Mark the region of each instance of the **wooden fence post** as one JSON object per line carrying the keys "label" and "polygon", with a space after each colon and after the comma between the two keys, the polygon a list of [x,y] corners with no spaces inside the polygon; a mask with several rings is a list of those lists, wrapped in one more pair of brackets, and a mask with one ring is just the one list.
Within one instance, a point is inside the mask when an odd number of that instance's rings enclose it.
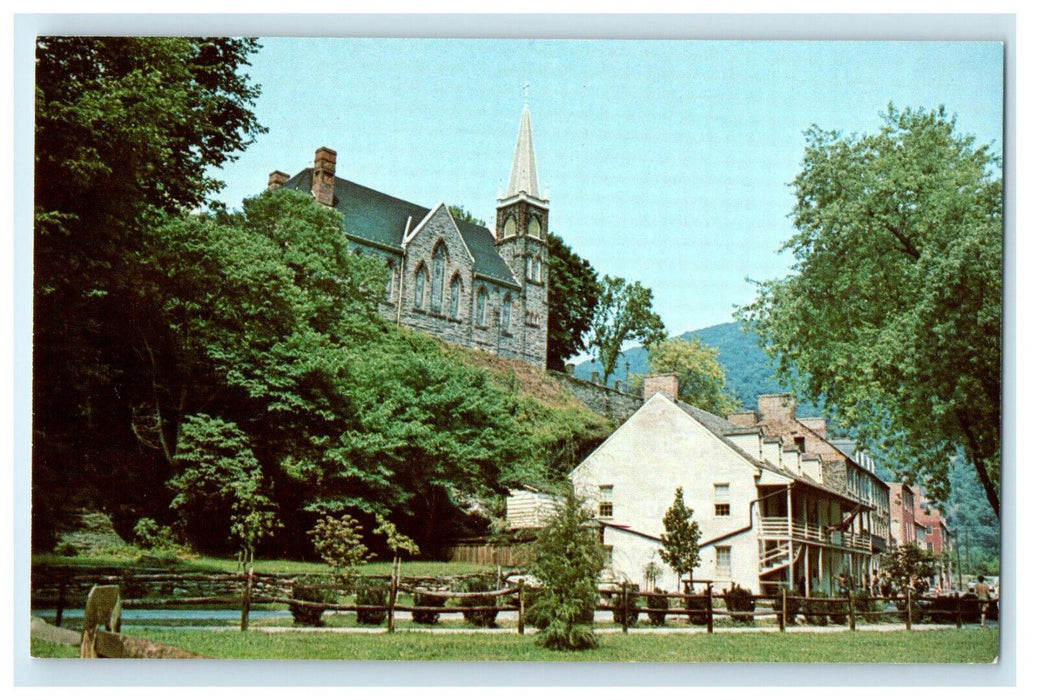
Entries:
{"label": "wooden fence post", "polygon": [[961,629],[963,623],[961,601],[961,597],[959,592],[955,591],[956,622],[956,628]]}
{"label": "wooden fence post", "polygon": [[856,631],[856,624],[854,600],[854,595],[852,589],[848,589],[847,594],[848,617],[849,631]]}
{"label": "wooden fence post", "polygon": [[621,585],[621,620],[622,632],[626,635],[628,632],[628,621],[627,617],[628,601],[628,592],[627,583],[623,582]]}
{"label": "wooden fence post", "polygon": [[786,631],[786,612],[787,608],[786,593],[786,589],[782,586],[780,600],[780,613],[778,618],[779,626],[779,631],[784,632]]}
{"label": "wooden fence post", "polygon": [[397,558],[393,559],[392,571],[390,579],[390,586],[388,599],[387,618],[387,633],[394,633],[394,612],[397,590]]}
{"label": "wooden fence post", "polygon": [[911,631],[912,623],[912,589],[908,586],[906,594],[906,604],[907,608],[906,623],[906,629]]}
{"label": "wooden fence post", "polygon": [[240,631],[247,631],[249,624],[249,615],[251,602],[252,592],[253,575],[254,569],[251,563],[248,568],[246,580],[243,592],[240,627]]}
{"label": "wooden fence post", "polygon": [[63,612],[66,602],[66,590],[69,570],[68,567],[61,567],[59,570],[59,576],[58,599],[56,610],[55,626],[60,627],[62,623]]}
{"label": "wooden fence post", "polygon": [[519,583],[518,602],[518,632],[520,635],[524,635],[525,601],[524,580],[520,579]]}
{"label": "wooden fence post", "polygon": [[707,632],[711,634],[713,633],[713,604],[712,585],[711,582],[707,584],[706,590],[707,596]]}

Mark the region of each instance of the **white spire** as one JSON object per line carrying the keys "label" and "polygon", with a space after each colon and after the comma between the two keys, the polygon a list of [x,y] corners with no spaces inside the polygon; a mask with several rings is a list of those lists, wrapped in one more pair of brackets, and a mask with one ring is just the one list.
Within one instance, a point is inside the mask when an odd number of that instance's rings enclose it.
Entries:
{"label": "white spire", "polygon": [[528,105],[528,82],[524,90],[525,97],[509,183],[505,194],[505,198],[516,195],[524,191],[527,195],[540,199],[532,136],[530,116]]}

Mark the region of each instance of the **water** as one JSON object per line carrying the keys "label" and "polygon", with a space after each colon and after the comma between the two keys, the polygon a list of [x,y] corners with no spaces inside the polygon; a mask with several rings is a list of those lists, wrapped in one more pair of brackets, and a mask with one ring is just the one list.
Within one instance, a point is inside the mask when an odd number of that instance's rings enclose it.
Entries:
{"label": "water", "polygon": [[[143,609],[124,609],[120,612],[123,624],[145,621],[151,622],[159,620],[177,622],[207,621],[222,622],[239,622],[241,617],[241,609],[222,609],[206,610],[184,609]],[[251,610],[249,614],[250,622],[280,619],[291,619],[291,613],[287,610]],[[62,618],[62,626],[81,626],[84,613],[84,608],[74,609],[63,609]],[[56,618],[56,609],[33,609],[31,614],[53,624]]]}

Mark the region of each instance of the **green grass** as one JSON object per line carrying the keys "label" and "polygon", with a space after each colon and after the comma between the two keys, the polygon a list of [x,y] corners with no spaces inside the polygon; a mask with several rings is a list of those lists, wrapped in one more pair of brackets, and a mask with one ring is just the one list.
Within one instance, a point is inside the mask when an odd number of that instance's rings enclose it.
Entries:
{"label": "green grass", "polygon": [[[420,561],[405,561],[402,565],[402,573],[404,577],[442,576],[492,572],[497,570],[492,566],[460,562]],[[137,563],[135,557],[103,556],[66,556],[51,554],[40,554],[32,556],[32,564],[37,565],[81,567],[112,567],[139,568],[144,565]],[[311,574],[328,573],[329,569],[324,563],[286,560],[268,560],[262,559],[255,562],[255,572],[270,574]],[[234,572],[239,569],[237,559],[199,556],[184,557],[166,568],[172,571],[197,570],[219,572]],[[392,562],[372,562],[358,567],[361,575],[390,576]]]}
{"label": "green grass", "polygon": [[78,645],[66,645],[35,639],[30,639],[30,656],[37,658],[80,658],[80,649]]}
{"label": "green grass", "polygon": [[134,635],[189,650],[207,657],[229,659],[445,660],[450,661],[570,661],[710,663],[716,662],[929,663],[990,663],[997,658],[997,631],[993,629],[954,629],[931,631],[804,633],[773,633],[641,635],[601,634],[599,649],[570,653],[548,651],[534,644],[534,634],[472,634],[438,635],[402,631],[395,634],[348,634],[329,632],[277,633],[175,629],[134,629]]}

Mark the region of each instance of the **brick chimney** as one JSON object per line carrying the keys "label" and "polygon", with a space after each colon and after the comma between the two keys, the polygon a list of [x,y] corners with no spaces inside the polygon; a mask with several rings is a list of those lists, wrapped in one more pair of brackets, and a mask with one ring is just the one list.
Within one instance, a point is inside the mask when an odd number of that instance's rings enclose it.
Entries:
{"label": "brick chimney", "polygon": [[644,378],[643,391],[643,396],[646,400],[656,393],[660,392],[675,402],[678,397],[678,393],[679,385],[677,376],[673,374],[662,374],[660,375],[649,375]]}
{"label": "brick chimney", "polygon": [[808,417],[804,418],[800,418],[799,422],[814,432],[822,438],[826,438],[826,419],[822,417]]}
{"label": "brick chimney", "polygon": [[277,190],[285,184],[289,178],[289,174],[275,170],[269,174],[267,190]]}
{"label": "brick chimney", "polygon": [[773,421],[790,422],[795,419],[795,401],[791,394],[766,394],[758,396],[758,410],[761,420],[769,423]]}
{"label": "brick chimney", "polygon": [[334,184],[336,160],[337,156],[336,152],[326,147],[316,149],[314,160],[312,194],[319,203],[329,207],[333,205],[334,199]]}

